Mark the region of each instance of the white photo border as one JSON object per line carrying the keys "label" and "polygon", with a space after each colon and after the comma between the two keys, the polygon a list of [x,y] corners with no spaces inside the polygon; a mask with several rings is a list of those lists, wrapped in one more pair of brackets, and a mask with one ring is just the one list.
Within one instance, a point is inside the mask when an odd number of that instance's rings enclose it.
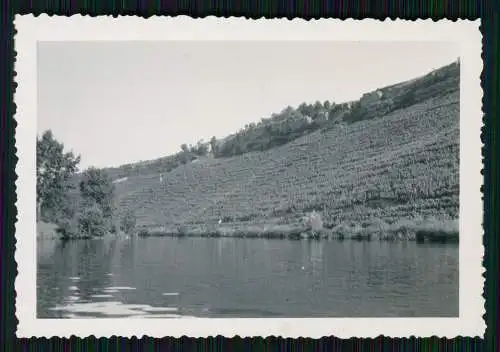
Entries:
{"label": "white photo border", "polygon": [[[340,338],[385,336],[394,337],[430,337],[483,336],[485,332],[483,286],[483,204],[480,188],[483,183],[480,133],[482,125],[482,91],[479,78],[484,65],[481,58],[482,38],[479,28],[480,21],[456,20],[442,20],[435,22],[430,19],[413,21],[399,20],[339,20],[333,19],[311,20],[216,18],[193,19],[186,16],[144,18],[129,16],[114,18],[110,16],[95,17],[76,15],[69,17],[44,15],[37,17],[30,15],[17,15],[14,23],[16,28],[15,47],[17,58],[15,65],[17,87],[15,95],[17,129],[15,135],[18,161],[16,168],[17,213],[15,258],[19,274],[15,280],[16,298],[16,315],[19,321],[16,333],[18,337],[87,336],[103,337],[120,336],[182,337],[234,336],[247,337],[261,336],[304,337],[318,338],[333,335]],[[193,40],[288,41],[453,41],[459,46],[461,67],[460,106],[460,178],[459,311],[459,318],[265,318],[261,319],[229,318],[133,319],[37,319],[36,313],[36,160],[37,106],[37,42],[42,41],[164,41],[168,40],[185,41]]]}

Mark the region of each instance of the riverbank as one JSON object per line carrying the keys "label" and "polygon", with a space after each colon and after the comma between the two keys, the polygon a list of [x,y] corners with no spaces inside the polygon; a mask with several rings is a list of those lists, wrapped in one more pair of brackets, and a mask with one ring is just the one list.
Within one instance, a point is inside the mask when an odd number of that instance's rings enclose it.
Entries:
{"label": "riverbank", "polygon": [[377,240],[382,241],[393,241],[397,240],[406,241],[459,243],[459,237],[458,220],[401,220],[390,224],[380,220],[376,220],[369,223],[349,223],[341,224],[330,229],[326,228],[312,230],[300,225],[258,225],[232,224],[216,227],[210,227],[199,225],[194,225],[178,227],[146,227],[139,230],[137,234],[140,237],[161,237],[165,236],[174,237],[222,237],[245,238],[274,238],[295,240],[300,239],[358,240],[363,241]]}
{"label": "riverbank", "polygon": [[[368,223],[346,223],[330,228],[323,228],[316,230],[309,229],[304,226],[298,225],[268,224],[254,225],[235,223],[218,226],[208,226],[193,224],[189,225],[166,227],[153,226],[138,228],[134,235],[141,237],[199,237],[216,238],[220,237],[237,238],[264,238],[298,240],[303,239],[330,240],[385,241],[407,241],[426,242],[459,243],[459,237],[458,220],[416,220],[401,220],[390,224],[381,220],[375,220]],[[46,223],[37,223],[37,239],[59,239],[63,240],[84,239],[92,239],[98,237],[86,236],[77,236],[69,238],[63,238],[57,231],[57,225]],[[128,237],[115,234],[108,234],[103,237]]]}
{"label": "riverbank", "polygon": [[103,236],[79,235],[66,236],[61,232],[56,224],[44,222],[37,222],[37,231],[36,238],[40,240],[52,240],[56,239],[65,240],[88,240],[102,238],[110,238],[129,237],[121,232],[113,234],[109,233]]}

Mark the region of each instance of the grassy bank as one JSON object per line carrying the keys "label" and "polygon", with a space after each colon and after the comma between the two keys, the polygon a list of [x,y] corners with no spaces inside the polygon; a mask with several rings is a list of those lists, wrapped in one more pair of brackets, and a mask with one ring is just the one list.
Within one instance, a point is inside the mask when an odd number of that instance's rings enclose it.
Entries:
{"label": "grassy bank", "polygon": [[[215,238],[219,237],[242,238],[267,238],[297,240],[301,239],[346,240],[369,241],[373,240],[384,241],[407,241],[426,242],[459,243],[458,220],[416,219],[410,220],[402,220],[391,223],[380,220],[362,223],[343,223],[331,228],[322,228],[313,230],[301,224],[284,225],[280,224],[263,224],[259,225],[242,223],[227,224],[222,226],[204,226],[195,224],[186,226],[143,227],[137,230],[136,235],[140,237],[198,237]],[[92,239],[92,236],[74,236],[70,238],[64,238],[57,230],[57,225],[40,222],[37,226],[37,239]],[[104,237],[120,237],[120,234],[108,234]]]}
{"label": "grassy bank", "polygon": [[90,239],[95,238],[95,236],[85,235],[79,235],[71,236],[71,238],[64,236],[60,229],[56,224],[44,222],[37,222],[37,239],[45,240],[50,239],[59,239],[63,240],[70,239]]}
{"label": "grassy bank", "polygon": [[103,238],[111,238],[126,237],[127,235],[120,231],[117,233],[105,233],[104,235],[100,236],[85,235],[73,234],[70,236],[66,235],[56,224],[44,222],[37,222],[37,239],[44,240],[51,240],[55,239],[66,240],[81,240]]}
{"label": "grassy bank", "polygon": [[233,224],[212,228],[194,225],[181,227],[146,227],[139,230],[137,235],[141,237],[160,237],[164,236],[181,237],[187,236],[196,237],[222,237],[245,238],[269,238],[292,239],[320,239],[343,240],[383,240],[392,241],[399,240],[404,241],[457,243],[459,241],[458,220],[413,220],[401,220],[390,224],[386,222],[379,220],[368,223],[343,223],[330,229],[324,228],[313,230],[304,226],[298,225],[261,225]]}

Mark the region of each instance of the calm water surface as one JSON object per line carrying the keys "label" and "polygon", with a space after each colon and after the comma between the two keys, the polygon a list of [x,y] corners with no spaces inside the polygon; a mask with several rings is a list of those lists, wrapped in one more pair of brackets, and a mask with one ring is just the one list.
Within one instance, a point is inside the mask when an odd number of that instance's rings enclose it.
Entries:
{"label": "calm water surface", "polygon": [[100,317],[182,317],[186,316],[217,317],[369,317],[459,316],[458,245],[446,245],[406,243],[338,241],[297,241],[264,239],[198,238],[131,238],[63,242],[51,240],[37,240],[38,265],[37,286],[37,313],[39,318]]}

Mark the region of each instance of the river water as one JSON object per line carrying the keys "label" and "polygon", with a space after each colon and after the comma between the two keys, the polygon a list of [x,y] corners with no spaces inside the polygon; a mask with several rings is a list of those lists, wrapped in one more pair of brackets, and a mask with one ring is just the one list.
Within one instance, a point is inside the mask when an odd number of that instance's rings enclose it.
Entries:
{"label": "river water", "polygon": [[209,317],[416,317],[459,316],[458,245],[428,244],[384,242],[330,241],[216,238],[144,238],[83,240],[63,242],[55,240],[37,240],[38,267],[37,280],[37,317],[42,318],[98,317],[182,317],[186,316]]}

